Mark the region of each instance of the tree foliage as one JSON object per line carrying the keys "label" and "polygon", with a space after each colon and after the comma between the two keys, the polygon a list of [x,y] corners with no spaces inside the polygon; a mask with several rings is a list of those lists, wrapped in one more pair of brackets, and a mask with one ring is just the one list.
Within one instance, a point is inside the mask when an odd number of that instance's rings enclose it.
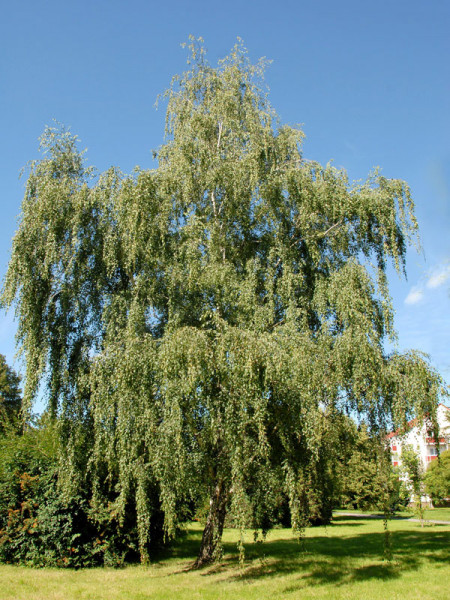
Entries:
{"label": "tree foliage", "polygon": [[450,450],[446,450],[440,454],[439,458],[430,464],[426,472],[424,477],[426,493],[431,497],[434,505],[447,502],[450,497]]}
{"label": "tree foliage", "polygon": [[422,526],[424,522],[424,507],[422,500],[424,493],[424,470],[418,451],[411,445],[409,444],[402,447],[401,458],[402,463],[401,470],[410,494],[410,501],[413,505],[416,513],[421,522]]}
{"label": "tree foliage", "polygon": [[386,445],[384,438],[380,436],[380,432],[370,432],[364,423],[358,428],[354,422],[348,418],[346,424],[346,435],[342,441],[337,463],[336,474],[338,481],[336,499],[342,507],[365,510],[370,509],[377,509],[388,513],[393,512],[402,506],[406,505],[409,499],[409,493],[403,481],[399,477],[398,469],[392,469],[390,450]]}
{"label": "tree foliage", "polygon": [[12,428],[14,429],[18,427],[22,401],[20,385],[20,376],[8,365],[4,356],[0,354],[0,434]]}
{"label": "tree foliage", "polygon": [[[119,515],[134,496],[142,554],[149,539],[149,524],[156,508],[151,490],[157,490],[167,535],[173,535],[180,517],[180,504],[207,495],[211,502],[198,564],[210,561],[218,549],[225,513],[231,512],[239,526],[265,505],[267,489],[276,477],[288,492],[294,528],[302,525],[301,481],[321,475],[320,464],[324,409],[331,415],[345,411],[359,413],[372,428],[401,424],[413,414],[429,414],[433,421],[441,380],[418,353],[387,355],[383,345],[386,337],[394,338],[393,313],[385,273],[390,262],[400,274],[404,270],[406,249],[418,233],[408,184],[373,172],[365,182],[350,183],[345,171],[305,159],[301,151],[302,130],[279,123],[262,83],[265,61],[252,64],[240,42],[216,69],[208,64],[202,44],[192,40],[188,70],[173,80],[167,92],[166,140],[156,153],[158,168],[125,175],[114,167],[96,177],[85,165],[75,137],[65,130],[47,129],[41,140],[42,159],[31,164],[21,216],[3,292],[3,303],[15,305],[19,323],[18,343],[26,359],[25,403],[29,406],[42,378],[47,376],[50,412],[60,420],[66,484],[74,486],[89,472],[93,479],[93,502],[102,503],[97,491],[110,480]],[[91,455],[85,446],[93,438]]]}

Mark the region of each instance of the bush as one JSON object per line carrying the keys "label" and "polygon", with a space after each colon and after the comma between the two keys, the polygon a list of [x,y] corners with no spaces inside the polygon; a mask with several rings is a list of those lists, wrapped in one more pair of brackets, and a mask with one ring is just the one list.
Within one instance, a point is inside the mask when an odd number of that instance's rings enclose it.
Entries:
{"label": "bush", "polygon": [[58,495],[56,477],[49,472],[39,476],[31,476],[26,473],[17,473],[22,496],[8,509],[6,522],[0,533],[0,559],[4,562],[15,562],[40,567],[48,566],[71,567],[89,566],[100,563],[93,550],[94,528],[88,519],[85,502],[80,498],[74,498],[66,505]]}
{"label": "bush", "polygon": [[36,566],[84,566],[101,562],[94,559],[93,542],[95,530],[88,517],[88,504],[80,495],[64,502],[58,490],[58,446],[56,428],[43,419],[34,426],[30,426],[21,434],[10,433],[0,438],[0,561],[25,564]]}
{"label": "bush", "polygon": [[[123,565],[125,561],[136,561],[139,557],[135,506],[129,503],[119,518],[114,502],[113,485],[108,487],[108,493],[97,490],[101,502],[93,504],[88,480],[68,498],[62,491],[59,482],[58,433],[56,427],[44,418],[21,434],[11,433],[0,438],[0,562],[16,563],[37,567],[51,566],[76,568],[103,565],[118,567]],[[157,547],[162,538],[162,515],[156,511],[150,522],[152,548]]]}

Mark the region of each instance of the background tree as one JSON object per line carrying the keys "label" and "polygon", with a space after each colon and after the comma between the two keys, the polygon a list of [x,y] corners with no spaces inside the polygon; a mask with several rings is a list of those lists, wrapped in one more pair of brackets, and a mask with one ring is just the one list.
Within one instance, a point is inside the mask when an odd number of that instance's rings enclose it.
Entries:
{"label": "background tree", "polygon": [[432,499],[434,505],[436,506],[442,503],[447,504],[450,497],[450,449],[441,453],[439,458],[431,463],[426,471],[424,479],[425,483],[425,491]]}
{"label": "background tree", "polygon": [[[442,381],[421,356],[414,353],[388,356],[383,349],[384,339],[394,336],[393,315],[385,272],[389,261],[402,273],[407,245],[418,232],[408,185],[373,172],[366,182],[350,184],[345,171],[304,159],[301,150],[302,131],[280,124],[261,84],[265,62],[251,64],[241,43],[215,69],[208,64],[202,44],[191,41],[188,72],[174,78],[167,94],[166,143],[157,151],[158,168],[125,176],[114,168],[93,179],[71,134],[48,128],[41,141],[44,158],[32,164],[3,293],[5,305],[15,303],[19,322],[18,340],[26,359],[25,403],[29,405],[43,376],[48,376],[50,412],[59,419],[65,457],[61,480],[72,489],[90,473],[94,506],[102,504],[101,491],[110,480],[118,514],[123,514],[131,496],[135,502],[141,552],[144,557],[153,514],[161,506],[167,535],[174,535],[183,503],[208,495],[209,507],[197,567],[218,556],[225,515],[230,512],[239,526],[267,510],[267,491],[276,478],[288,493],[293,527],[303,524],[304,481],[320,475],[323,413],[358,412],[372,428],[401,425],[412,415],[429,414],[433,420]],[[85,449],[93,439],[92,455]]]}
{"label": "background tree", "polygon": [[401,457],[402,464],[401,469],[406,481],[406,484],[410,493],[410,500],[413,504],[416,513],[421,522],[422,528],[424,521],[424,507],[422,502],[422,498],[424,494],[424,470],[419,455],[413,447],[412,445],[407,445],[402,450]]}
{"label": "background tree", "polygon": [[20,381],[20,376],[8,365],[4,356],[0,354],[0,436],[7,429],[12,427],[14,429],[20,426],[19,421],[22,400],[21,396]]}
{"label": "background tree", "polygon": [[341,443],[341,449],[337,463],[335,476],[338,480],[336,498],[338,504],[343,507],[363,510],[372,509],[382,510],[388,513],[396,510],[407,503],[410,495],[399,475],[398,470],[392,468],[390,450],[386,445],[384,436],[380,436],[380,432],[370,432],[364,423],[359,428],[351,419],[347,417],[347,434]]}

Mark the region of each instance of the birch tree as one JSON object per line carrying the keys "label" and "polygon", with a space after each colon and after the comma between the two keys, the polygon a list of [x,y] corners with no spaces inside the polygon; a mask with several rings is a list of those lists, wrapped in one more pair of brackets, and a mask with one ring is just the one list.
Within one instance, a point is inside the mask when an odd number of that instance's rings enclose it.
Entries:
{"label": "birch tree", "polygon": [[[102,480],[114,480],[115,507],[122,512],[131,495],[135,499],[142,556],[148,544],[156,488],[167,536],[174,536],[179,519],[179,502],[208,495],[209,509],[196,566],[203,566],[218,556],[226,513],[241,527],[269,510],[271,488],[280,480],[289,498],[293,527],[300,527],[305,517],[301,499],[313,470],[322,468],[320,449],[326,427],[333,428],[333,417],[344,412],[360,416],[370,428],[398,427],[413,415],[428,414],[433,420],[441,385],[439,377],[419,353],[387,354],[384,343],[395,336],[386,270],[391,263],[400,275],[404,273],[406,248],[415,242],[418,228],[408,184],[373,171],[364,182],[351,183],[345,171],[306,159],[302,151],[302,130],[280,123],[263,85],[264,59],[253,65],[240,42],[216,68],[209,64],[202,44],[191,39],[187,72],[174,78],[163,100],[167,103],[166,137],[155,155],[159,166],[125,175],[115,168],[97,176],[87,168],[75,137],[66,131],[47,129],[41,141],[43,158],[31,164],[18,228],[3,291],[3,304],[15,306],[18,323],[18,343],[26,361],[25,402],[29,407],[42,379],[47,378],[49,409],[61,424],[68,486],[88,469],[93,479],[93,503]],[[90,453],[78,451],[92,440]]]}

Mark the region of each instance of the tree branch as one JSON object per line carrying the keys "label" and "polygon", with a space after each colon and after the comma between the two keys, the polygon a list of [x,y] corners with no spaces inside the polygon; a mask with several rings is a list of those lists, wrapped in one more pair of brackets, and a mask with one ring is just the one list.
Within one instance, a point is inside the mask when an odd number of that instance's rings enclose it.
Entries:
{"label": "tree branch", "polygon": [[217,150],[219,150],[220,143],[221,139],[222,129],[223,127],[222,122],[219,122],[219,131],[217,145]]}
{"label": "tree branch", "polygon": [[320,236],[317,237],[321,238],[325,237],[327,234],[337,227],[343,225],[343,221],[339,221],[330,227],[324,232],[318,235]]}

